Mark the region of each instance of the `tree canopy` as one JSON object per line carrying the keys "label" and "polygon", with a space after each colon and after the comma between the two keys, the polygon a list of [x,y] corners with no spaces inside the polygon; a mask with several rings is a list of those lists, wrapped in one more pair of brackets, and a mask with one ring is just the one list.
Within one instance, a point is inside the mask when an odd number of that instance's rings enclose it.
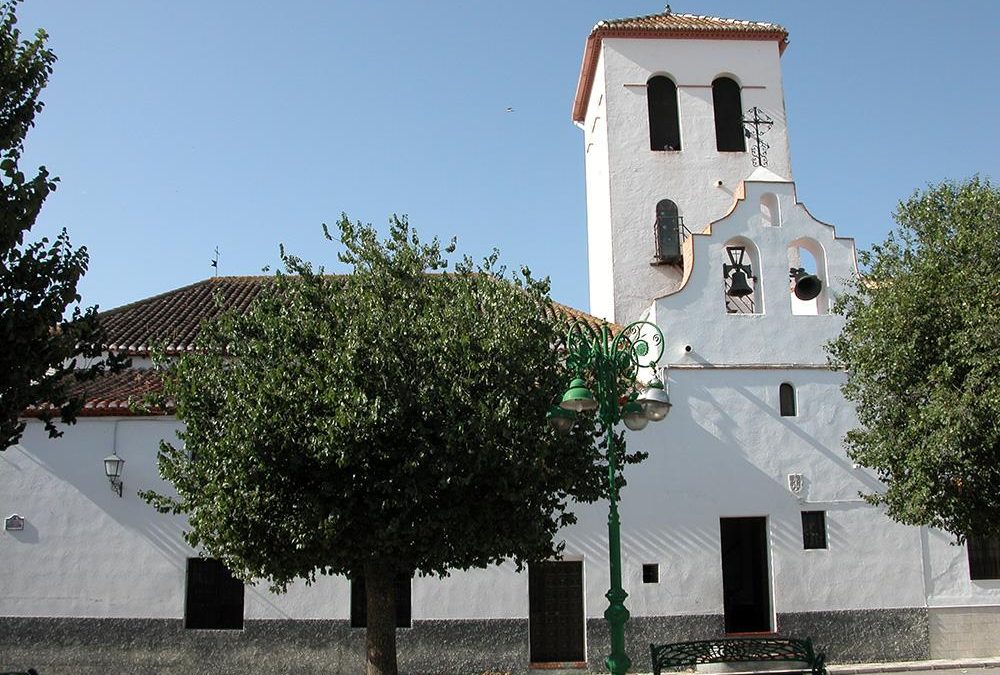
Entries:
{"label": "tree canopy", "polygon": [[875,470],[886,486],[883,492],[865,496],[873,503],[885,505],[889,516],[903,523],[941,527],[962,541],[968,535],[1000,534],[1000,368],[1000,301],[996,286],[1000,255],[1000,192],[986,180],[975,178],[964,182],[946,182],[917,193],[899,205],[895,217],[898,226],[884,242],[858,255],[865,273],[838,302],[837,309],[847,319],[842,334],[828,346],[833,364],[846,370],[845,396],[856,403],[861,426],[846,437],[852,459]]}
{"label": "tree canopy", "polygon": [[44,166],[28,177],[19,167],[25,139],[43,105],[39,97],[47,83],[56,57],[46,46],[47,33],[40,29],[32,40],[22,40],[17,25],[16,9],[19,0],[0,3],[0,345],[0,451],[18,442],[25,426],[18,418],[29,405],[48,401],[55,409],[41,415],[51,436],[60,435],[51,417],[72,423],[83,401],[68,394],[73,378],[91,378],[109,367],[120,368],[123,359],[101,360],[102,337],[95,309],[80,310],[77,286],[89,263],[86,248],[73,249],[65,229],[52,242],[46,238],[26,244],[26,236],[34,226],[46,197],[56,188],[57,178],[51,177]]}
{"label": "tree canopy", "polygon": [[[548,558],[560,551],[556,530],[574,521],[570,500],[591,501],[606,493],[593,423],[579,422],[569,437],[557,436],[545,422],[545,413],[570,380],[556,353],[565,326],[549,312],[548,283],[529,274],[508,275],[493,255],[478,266],[466,259],[451,272],[439,241],[422,242],[404,219],[392,219],[388,240],[344,217],[340,222],[341,260],[352,268],[351,274],[334,276],[282,251],[285,267],[245,314],[229,314],[203,328],[197,350],[180,358],[166,373],[165,388],[185,426],[179,444],[163,443],[159,461],[161,474],[176,487],[177,495],[144,495],[161,510],[189,514],[187,538],[245,580],[263,579],[278,591],[296,579],[315,580],[317,573],[364,577],[368,595],[369,668],[376,672],[395,672],[392,580],[400,574],[446,575],[449,570],[482,567],[509,559],[520,563]],[[373,606],[379,588],[388,589]]]}

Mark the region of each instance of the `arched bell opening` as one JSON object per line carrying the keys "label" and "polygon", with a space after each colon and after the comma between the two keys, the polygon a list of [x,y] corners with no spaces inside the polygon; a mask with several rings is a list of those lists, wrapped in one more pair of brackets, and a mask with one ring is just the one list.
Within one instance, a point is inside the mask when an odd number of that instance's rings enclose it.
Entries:
{"label": "arched bell opening", "polygon": [[763,297],[761,280],[759,276],[760,260],[758,249],[749,239],[738,237],[726,242],[723,251],[722,269],[724,306],[727,314],[763,314]]}
{"label": "arched bell opening", "polygon": [[761,197],[760,202],[762,225],[772,227],[777,227],[781,225],[779,206],[777,196],[772,193],[764,193]]}
{"label": "arched bell opening", "polygon": [[790,243],[788,249],[789,277],[789,296],[793,315],[816,315],[828,313],[829,309],[826,263],[824,251],[819,243],[811,239],[800,239]]}

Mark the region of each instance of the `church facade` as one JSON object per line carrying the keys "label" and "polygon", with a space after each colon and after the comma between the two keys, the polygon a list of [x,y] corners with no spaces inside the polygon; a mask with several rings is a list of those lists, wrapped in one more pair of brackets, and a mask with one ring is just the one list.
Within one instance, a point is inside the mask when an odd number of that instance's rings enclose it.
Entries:
{"label": "church facade", "polygon": [[[792,170],[780,66],[788,35],[780,25],[669,13],[598,23],[587,40],[572,117],[583,133],[586,166],[591,315],[621,325],[641,318],[658,324],[665,336],[664,378],[674,405],[665,422],[628,434],[630,450],[646,450],[650,458],[628,470],[621,506],[628,651],[637,672],[648,670],[648,644],[750,633],[810,637],[833,663],[1000,655],[1000,550],[955,546],[944,532],[896,524],[858,495],[879,489],[877,478],[848,459],[841,441],[858,420],[838,389],[844,377],[828,367],[823,345],[841,330],[831,303],[857,271],[853,241],[812,216],[797,196]],[[156,447],[181,427],[173,415],[135,416],[128,400],[158,387],[149,359],[150,346],[164,341],[175,355],[190,348],[201,321],[222,308],[246,308],[266,279],[245,277],[211,279],[103,313],[112,346],[133,356],[133,371],[109,377],[90,393],[85,415],[58,440],[50,440],[32,419],[21,443],[0,454],[0,510],[6,521],[0,544],[0,671],[36,667],[41,673],[168,672],[358,672],[364,649],[363,587],[341,577],[294,585],[282,596],[234,581],[222,566],[202,558],[183,541],[184,518],[156,513],[136,492],[167,489],[156,469]],[[579,522],[564,531],[565,556],[519,572],[511,565],[455,573],[446,579],[416,578],[400,583],[399,654],[402,672],[525,672],[533,667],[602,670],[608,646],[604,596],[609,584],[605,503],[579,507]],[[103,462],[108,455],[126,460],[119,484],[110,489]]]}

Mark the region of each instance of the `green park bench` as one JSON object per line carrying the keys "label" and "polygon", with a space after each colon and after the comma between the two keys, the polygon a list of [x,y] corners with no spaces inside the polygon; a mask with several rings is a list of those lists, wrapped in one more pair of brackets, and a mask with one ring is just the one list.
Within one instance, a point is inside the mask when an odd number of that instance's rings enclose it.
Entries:
{"label": "green park bench", "polygon": [[814,651],[811,639],[803,639],[768,637],[735,637],[712,640],[693,641],[659,645],[650,644],[653,673],[659,675],[663,669],[676,669],[691,668],[700,664],[741,663],[783,662],[805,664],[805,667],[789,667],[789,671],[809,672],[813,675],[826,675],[825,655]]}

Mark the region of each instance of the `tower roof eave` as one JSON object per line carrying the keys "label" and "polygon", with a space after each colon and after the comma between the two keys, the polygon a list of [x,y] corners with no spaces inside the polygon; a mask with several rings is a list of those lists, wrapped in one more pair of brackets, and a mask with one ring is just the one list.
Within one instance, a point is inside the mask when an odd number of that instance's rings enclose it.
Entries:
{"label": "tower roof eave", "polygon": [[698,15],[665,13],[646,16],[598,22],[587,39],[571,116],[574,122],[583,122],[595,75],[601,45],[603,38],[658,39],[717,39],[771,41],[778,41],[779,55],[783,54],[788,42],[788,31],[778,24],[736,20]]}

